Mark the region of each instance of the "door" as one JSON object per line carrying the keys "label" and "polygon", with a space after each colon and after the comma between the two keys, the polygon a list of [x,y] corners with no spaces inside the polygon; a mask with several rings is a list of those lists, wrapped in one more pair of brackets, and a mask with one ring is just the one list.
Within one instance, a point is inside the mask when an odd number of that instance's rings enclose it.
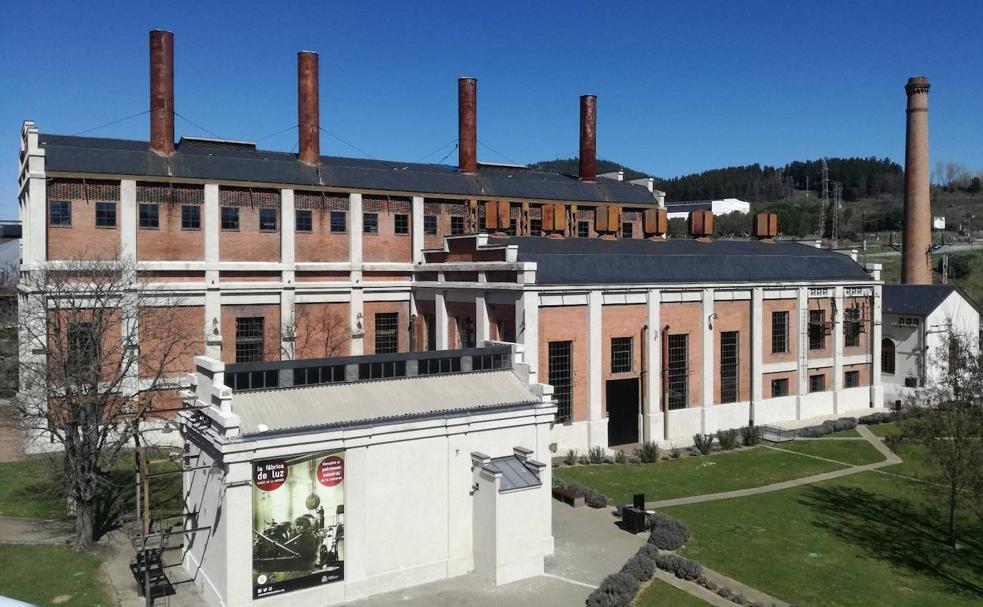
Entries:
{"label": "door", "polygon": [[606,384],[606,401],[608,416],[608,442],[609,446],[637,443],[639,439],[639,378],[617,380],[609,380]]}

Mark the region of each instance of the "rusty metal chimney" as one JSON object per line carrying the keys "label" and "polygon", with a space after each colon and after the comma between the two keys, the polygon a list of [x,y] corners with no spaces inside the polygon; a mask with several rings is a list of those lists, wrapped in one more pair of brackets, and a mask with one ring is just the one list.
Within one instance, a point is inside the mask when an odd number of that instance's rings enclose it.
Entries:
{"label": "rusty metal chimney", "polygon": [[307,165],[316,166],[319,162],[320,155],[319,142],[319,81],[318,54],[310,51],[299,51],[297,60],[298,72],[298,117],[299,159]]}
{"label": "rusty metal chimney", "polygon": [[473,174],[477,172],[476,131],[476,95],[477,83],[475,78],[469,77],[463,77],[458,79],[459,131],[458,143],[459,155],[459,171],[468,174]]}
{"label": "rusty metal chimney", "polygon": [[930,250],[931,244],[931,222],[928,123],[928,94],[930,86],[928,79],[923,76],[910,77],[905,87],[907,98],[904,215],[904,223],[902,269],[902,282],[908,284],[932,284],[932,276]]}
{"label": "rusty metal chimney", "polygon": [[175,150],[174,141],[174,91],[173,68],[173,32],[161,30],[151,30],[150,35],[150,149],[158,154],[166,156],[173,154]]}
{"label": "rusty metal chimney", "polygon": [[579,176],[581,181],[596,181],[596,95],[582,95],[580,99],[580,142],[579,165]]}

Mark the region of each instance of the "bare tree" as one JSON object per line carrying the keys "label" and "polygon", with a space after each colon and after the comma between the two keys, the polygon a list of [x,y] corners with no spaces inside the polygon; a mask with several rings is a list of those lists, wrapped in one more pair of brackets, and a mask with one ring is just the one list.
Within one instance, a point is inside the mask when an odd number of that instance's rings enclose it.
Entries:
{"label": "bare tree", "polygon": [[177,407],[178,378],[189,369],[192,354],[200,352],[204,323],[181,304],[180,298],[163,290],[140,282],[135,263],[77,258],[27,270],[19,282],[19,392],[11,406],[15,420],[29,439],[51,442],[63,455],[63,485],[76,522],[75,546],[80,549],[93,542],[99,532],[94,505],[101,492],[112,489],[112,469],[131,443],[139,441],[150,419],[166,415],[161,409]]}
{"label": "bare tree", "polygon": [[905,438],[921,443],[938,467],[938,482],[946,487],[943,497],[948,511],[948,542],[954,549],[957,545],[957,512],[962,504],[973,505],[974,497],[983,493],[983,369],[976,340],[949,329],[936,351],[928,354],[928,364],[934,372],[929,374],[926,387],[910,394],[906,403],[907,415],[903,424]]}
{"label": "bare tree", "polygon": [[313,313],[303,306],[297,306],[291,322],[285,323],[282,327],[281,344],[292,344],[292,347],[281,346],[281,357],[286,360],[311,357],[330,357],[340,355],[346,350],[345,346],[351,341],[351,334],[348,320],[345,315],[326,306]]}

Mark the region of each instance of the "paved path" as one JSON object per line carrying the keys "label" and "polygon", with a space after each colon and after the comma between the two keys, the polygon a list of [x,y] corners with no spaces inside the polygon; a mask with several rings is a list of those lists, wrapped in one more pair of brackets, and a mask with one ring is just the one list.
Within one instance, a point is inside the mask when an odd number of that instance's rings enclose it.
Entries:
{"label": "paved path", "polygon": [[0,516],[0,544],[65,544],[74,541],[74,525],[69,521],[60,521]]}

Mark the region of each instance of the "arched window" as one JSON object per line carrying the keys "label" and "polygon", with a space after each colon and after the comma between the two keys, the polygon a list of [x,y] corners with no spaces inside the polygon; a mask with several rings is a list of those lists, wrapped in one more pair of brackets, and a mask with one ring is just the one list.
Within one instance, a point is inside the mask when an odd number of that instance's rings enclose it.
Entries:
{"label": "arched window", "polygon": [[881,355],[881,369],[882,373],[892,374],[896,374],[896,354],[894,342],[888,338],[883,338],[881,346],[882,350]]}

